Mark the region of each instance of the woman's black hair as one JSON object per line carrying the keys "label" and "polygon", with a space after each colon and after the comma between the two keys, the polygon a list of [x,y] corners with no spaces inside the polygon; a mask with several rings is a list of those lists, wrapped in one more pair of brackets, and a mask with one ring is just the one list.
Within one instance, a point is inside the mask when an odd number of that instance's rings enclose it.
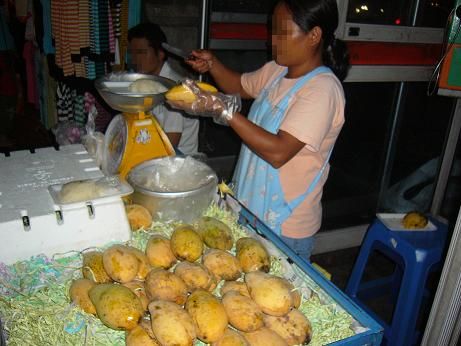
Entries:
{"label": "woman's black hair", "polygon": [[322,56],[324,64],[332,69],[336,76],[342,81],[346,78],[349,68],[349,56],[347,47],[344,41],[335,38],[334,34],[338,24],[338,10],[336,0],[282,0],[279,2],[285,4],[291,13],[294,21],[304,32],[308,32],[313,28],[317,26],[322,29],[323,47],[323,51]]}
{"label": "woman's black hair", "polygon": [[149,46],[153,48],[157,52],[164,49],[160,46],[163,42],[167,43],[167,39],[165,34],[158,24],[152,23],[142,23],[133,27],[128,30],[128,42],[135,38],[144,38],[149,42]]}

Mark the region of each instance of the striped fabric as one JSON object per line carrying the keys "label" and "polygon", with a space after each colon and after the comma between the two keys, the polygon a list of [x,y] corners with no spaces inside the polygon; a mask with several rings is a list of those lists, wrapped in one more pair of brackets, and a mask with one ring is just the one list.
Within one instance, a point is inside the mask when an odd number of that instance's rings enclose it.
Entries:
{"label": "striped fabric", "polygon": [[129,1],[127,0],[122,0],[122,3],[120,17],[120,37],[119,41],[120,57],[120,64],[122,69],[124,68],[125,64],[127,50],[128,38],[128,19]]}
{"label": "striped fabric", "polygon": [[82,95],[76,95],[73,101],[73,109],[74,119],[76,122],[84,127],[87,118],[85,113],[84,100],[84,96]]}
{"label": "striped fabric", "polygon": [[57,110],[58,122],[62,122],[64,121],[71,120],[73,116],[72,111],[72,97],[70,88],[64,83],[58,81],[56,92],[56,104]]}
{"label": "striped fabric", "polygon": [[121,36],[121,16],[122,4],[122,0],[114,0],[113,3],[113,8],[114,28],[116,38]]}
{"label": "striped fabric", "polygon": [[[72,53],[67,31],[72,30],[71,26],[67,24],[68,17],[72,17],[72,10],[68,8],[65,0],[51,0],[52,28],[52,33],[55,40],[56,54],[56,64],[63,70],[64,76],[74,75],[74,69],[71,58],[71,51]],[[74,1],[69,1],[69,7],[73,8]],[[78,19],[75,24],[78,25]],[[74,25],[73,29],[75,29]]]}
{"label": "striped fabric", "polygon": [[[109,53],[109,30],[108,25],[109,27],[108,14],[108,0],[99,0],[98,15],[99,13],[99,49],[99,53]],[[99,77],[106,73],[106,68],[105,70],[106,65],[103,60],[99,60],[96,64],[96,76]]]}
{"label": "striped fabric", "polygon": [[112,12],[109,6],[108,8],[108,21],[109,39],[109,49],[110,53],[115,53],[115,41],[114,28],[112,16]]}
{"label": "striped fabric", "polygon": [[113,25],[111,14],[110,0],[51,0],[51,19],[52,35],[54,39],[56,54],[56,63],[63,71],[64,76],[69,76],[84,77],[92,79],[96,78],[107,73],[109,64],[114,61],[114,54],[116,49],[115,38],[116,29]]}
{"label": "striped fabric", "polygon": [[89,0],[79,0],[78,2],[79,8],[78,6],[79,38],[78,51],[79,57],[76,57],[75,67],[76,77],[87,77],[87,60],[83,53],[90,45],[90,27],[89,23],[90,19],[89,13],[90,11],[89,4]]}

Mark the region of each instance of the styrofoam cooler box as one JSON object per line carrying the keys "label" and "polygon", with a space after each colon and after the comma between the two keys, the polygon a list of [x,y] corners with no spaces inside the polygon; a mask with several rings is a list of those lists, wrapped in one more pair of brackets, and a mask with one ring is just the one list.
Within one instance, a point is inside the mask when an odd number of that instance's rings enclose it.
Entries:
{"label": "styrofoam cooler box", "polygon": [[49,256],[74,250],[79,251],[89,247],[101,246],[111,242],[123,242],[130,239],[131,233],[123,202],[120,196],[107,197],[80,204],[79,207],[65,208],[55,203],[48,189],[51,185],[62,184],[72,181],[100,178],[104,176],[97,166],[95,161],[81,144],[64,146],[57,150],[51,147],[38,149],[33,153],[26,151],[12,152],[10,156],[0,156],[0,262],[9,264],[41,254]]}

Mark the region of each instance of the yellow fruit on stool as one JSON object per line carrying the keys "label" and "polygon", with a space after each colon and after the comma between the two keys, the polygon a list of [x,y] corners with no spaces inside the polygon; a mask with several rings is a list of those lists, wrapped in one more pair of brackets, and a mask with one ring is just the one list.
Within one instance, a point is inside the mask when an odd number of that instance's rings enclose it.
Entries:
{"label": "yellow fruit on stool", "polygon": [[[170,101],[180,101],[188,103],[192,103],[196,99],[196,95],[188,88],[181,84],[176,86],[175,86],[169,90],[165,95],[166,99]],[[199,88],[204,91],[213,92],[217,92],[217,89],[213,86],[209,84],[201,82],[196,82]]]}
{"label": "yellow fruit on stool", "polygon": [[423,228],[427,225],[428,221],[427,217],[423,214],[419,212],[414,211],[408,213],[403,217],[402,222],[404,228],[409,229],[419,229]]}

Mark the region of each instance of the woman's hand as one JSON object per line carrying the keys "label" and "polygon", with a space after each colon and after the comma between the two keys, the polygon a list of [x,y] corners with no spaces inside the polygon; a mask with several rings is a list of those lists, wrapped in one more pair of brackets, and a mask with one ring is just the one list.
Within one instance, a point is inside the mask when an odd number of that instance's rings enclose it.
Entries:
{"label": "woman's hand", "polygon": [[191,57],[184,61],[191,66],[194,70],[201,74],[208,72],[212,69],[214,62],[216,59],[211,51],[205,50],[193,50],[190,55]]}
{"label": "woman's hand", "polygon": [[169,100],[167,101],[173,108],[180,109],[189,114],[198,116],[213,117],[219,124],[226,124],[231,119],[233,114],[241,110],[241,100],[239,96],[235,95],[228,95],[218,92],[211,92],[200,89],[194,80],[186,79],[181,84],[194,94],[195,100],[192,102],[185,102],[181,100]]}

